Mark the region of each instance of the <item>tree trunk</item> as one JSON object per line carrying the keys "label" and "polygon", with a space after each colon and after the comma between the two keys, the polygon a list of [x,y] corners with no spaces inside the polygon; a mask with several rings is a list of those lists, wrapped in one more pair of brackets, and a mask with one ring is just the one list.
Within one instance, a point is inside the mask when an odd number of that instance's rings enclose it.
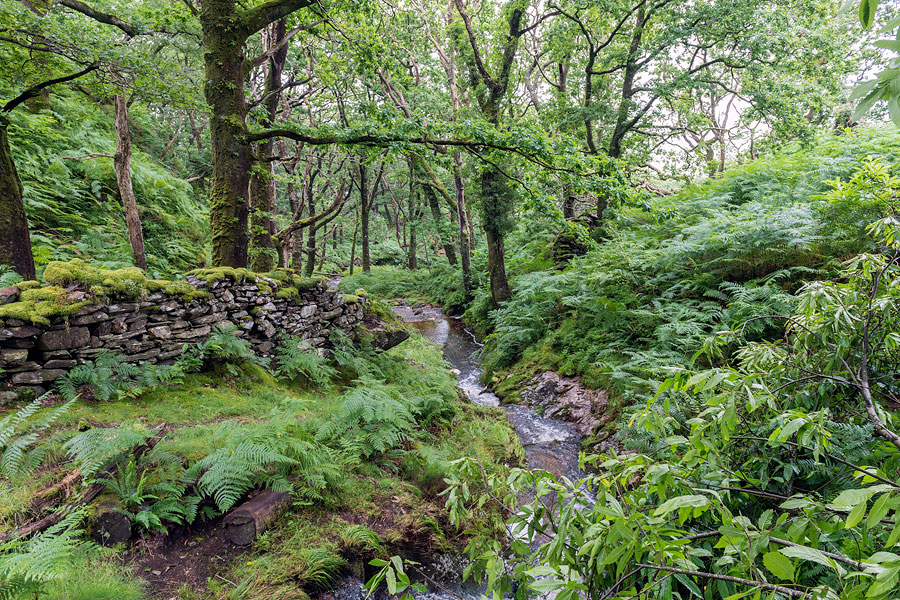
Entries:
{"label": "tree trunk", "polygon": [[[271,160],[275,142],[270,139],[258,144],[257,157],[266,165],[261,169],[257,169],[253,176],[251,202],[251,246],[252,250],[251,269],[258,272],[269,272],[274,266],[272,236],[275,228],[274,217],[276,209],[277,192],[274,174],[274,161]],[[262,125],[269,128],[275,120],[281,97],[282,74],[287,59],[288,49],[286,44],[279,46],[287,35],[286,22],[283,18],[272,26],[272,35],[268,36],[267,50],[278,47],[270,58],[263,92],[265,96],[264,104],[266,111]]]}
{"label": "tree trunk", "polygon": [[133,188],[130,170],[131,148],[131,135],[128,119],[127,100],[122,96],[117,94],[114,98],[115,114],[115,127],[117,139],[117,147],[114,159],[114,165],[118,189],[121,197],[124,209],[126,224],[135,265],[141,269],[146,270],[146,264],[145,249],[140,216]]}
{"label": "tree trunk", "polygon": [[359,215],[358,211],[354,211],[356,212],[355,216],[356,216],[351,248],[350,262],[349,273],[352,277],[354,271],[355,263],[357,242],[357,238],[359,227],[360,222]]}
{"label": "tree trunk", "polygon": [[[304,275],[307,277],[312,277],[314,272],[316,259],[316,228],[314,225],[307,228],[308,232]],[[309,195],[307,199],[308,215],[311,217],[315,215],[315,200],[310,186]]]}
{"label": "tree trunk", "polygon": [[457,262],[456,252],[452,242],[451,237],[446,225],[443,221],[436,193],[432,187],[426,184],[423,189],[432,214],[439,237],[441,245],[443,248],[448,262],[451,266],[455,266]]}
{"label": "tree trunk", "polygon": [[569,185],[562,185],[563,205],[563,214],[565,219],[569,220],[575,218],[575,197],[571,194],[571,189]]}
{"label": "tree trunk", "polygon": [[366,166],[361,163],[359,169],[360,180],[359,180],[361,216],[361,238],[362,270],[365,272],[369,272],[371,264],[369,238],[369,214],[370,206],[368,200],[366,176],[367,172]]}
{"label": "tree trunk", "polygon": [[0,264],[11,265],[17,273],[27,280],[36,279],[36,273],[23,197],[23,188],[15,166],[8,139],[7,129],[9,123],[5,115],[0,114]]}
{"label": "tree trunk", "polygon": [[453,177],[455,190],[458,225],[459,229],[458,233],[460,249],[460,254],[465,303],[468,303],[472,297],[472,279],[469,248],[466,229],[466,217],[464,187],[460,173],[461,169],[461,157],[459,152],[455,152],[453,156]]}
{"label": "tree trunk", "polygon": [[408,258],[407,265],[409,270],[413,270],[417,269],[417,240],[416,236],[417,222],[417,191],[415,181],[415,175],[411,160],[410,160],[409,179],[408,202],[408,224],[409,230],[408,253]]}
{"label": "tree trunk", "polygon": [[249,545],[262,533],[276,521],[279,516],[289,507],[291,497],[289,493],[268,490],[261,493],[251,500],[232,510],[223,520],[226,536],[233,543],[240,546]]}
{"label": "tree trunk", "polygon": [[209,201],[212,250],[212,263],[217,266],[246,267],[248,255],[249,182],[252,159],[250,145],[246,140],[246,104],[244,94],[244,45],[247,37],[243,28],[233,23],[237,18],[234,0],[202,0],[200,20],[202,28],[205,69],[204,93],[210,108],[210,125],[212,170]]}
{"label": "tree trunk", "polygon": [[482,173],[481,181],[482,195],[482,217],[488,251],[488,269],[491,293],[493,304],[496,306],[510,298],[511,292],[505,268],[504,234],[507,226],[511,190],[506,188],[505,178],[494,166],[487,166]]}

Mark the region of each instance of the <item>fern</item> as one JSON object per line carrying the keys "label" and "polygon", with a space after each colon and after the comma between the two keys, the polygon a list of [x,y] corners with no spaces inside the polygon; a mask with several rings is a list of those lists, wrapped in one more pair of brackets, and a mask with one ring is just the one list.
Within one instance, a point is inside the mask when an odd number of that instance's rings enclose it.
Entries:
{"label": "fern", "polygon": [[282,376],[294,380],[301,378],[308,383],[319,387],[326,388],[330,386],[331,379],[337,375],[337,370],[330,366],[325,358],[320,356],[310,347],[306,341],[299,338],[290,338],[279,346],[276,358],[276,372]]}
{"label": "fern", "polygon": [[46,394],[24,407],[0,420],[0,474],[10,478],[12,475],[30,472],[42,462],[46,454],[46,444],[39,444],[40,434],[50,428],[55,421],[72,406],[72,401],[67,402],[49,411],[41,417],[29,423],[34,415],[41,409],[48,395]]}
{"label": "fern", "polygon": [[[220,511],[227,511],[249,490],[263,483],[273,489],[288,491],[293,488],[286,477],[292,468],[309,468],[310,464],[305,462],[304,456],[309,447],[299,442],[288,440],[283,427],[271,426],[258,431],[242,431],[232,436],[225,445],[194,464],[189,471],[189,476],[196,479],[198,492],[204,496],[212,497]],[[310,459],[315,467],[318,457]]]}
{"label": "fern", "polygon": [[150,436],[150,432],[145,429],[132,425],[124,425],[119,427],[107,428],[94,428],[78,434],[74,436],[64,444],[64,448],[80,470],[83,479],[87,480],[137,446],[144,443]]}
{"label": "fern", "polygon": [[243,363],[255,364],[264,368],[268,368],[268,361],[256,355],[249,341],[240,337],[236,326],[230,323],[223,323],[216,326],[208,339],[198,344],[184,346],[181,357],[177,363],[178,368],[185,372],[195,372],[212,368],[217,365],[221,365],[232,375],[238,375],[237,366]]}
{"label": "fern", "polygon": [[95,360],[75,367],[56,383],[56,388],[67,401],[80,397],[88,400],[93,399],[101,401],[134,397],[164,384],[180,381],[184,373],[178,366],[155,365],[148,363],[138,363],[128,362],[125,356],[105,351],[100,352]]}
{"label": "fern", "polygon": [[38,597],[43,588],[52,582],[71,575],[70,567],[73,555],[76,551],[95,548],[92,544],[82,541],[83,531],[80,526],[86,515],[86,506],[70,513],[60,522],[43,532],[26,541],[16,540],[0,545],[0,600],[14,600],[29,594]]}
{"label": "fern", "polygon": [[317,439],[335,444],[353,458],[369,458],[399,449],[411,436],[414,430],[415,419],[408,403],[404,401],[376,382],[369,380],[361,380],[355,388],[345,394],[342,405],[332,417],[319,428]]}

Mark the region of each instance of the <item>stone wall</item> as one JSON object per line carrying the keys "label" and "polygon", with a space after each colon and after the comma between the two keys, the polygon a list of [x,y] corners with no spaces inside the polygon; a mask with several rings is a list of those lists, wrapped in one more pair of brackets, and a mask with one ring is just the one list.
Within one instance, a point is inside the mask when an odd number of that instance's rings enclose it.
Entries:
{"label": "stone wall", "polygon": [[[104,350],[122,354],[132,361],[165,362],[178,358],[184,345],[204,341],[218,323],[230,322],[237,327],[238,334],[251,341],[258,356],[272,356],[280,335],[303,337],[314,347],[322,348],[335,327],[349,333],[363,321],[365,298],[346,296],[328,289],[325,282],[305,280],[302,287],[264,277],[236,281],[228,278],[206,281],[189,275],[187,281],[199,294],[184,293],[146,292],[136,299],[121,302],[98,298],[72,285],[64,291],[73,302],[88,302],[69,315],[50,318],[48,324],[0,316],[0,404],[41,394],[68,369],[91,360]],[[11,307],[19,298],[19,290],[14,287],[0,290],[0,303]]]}

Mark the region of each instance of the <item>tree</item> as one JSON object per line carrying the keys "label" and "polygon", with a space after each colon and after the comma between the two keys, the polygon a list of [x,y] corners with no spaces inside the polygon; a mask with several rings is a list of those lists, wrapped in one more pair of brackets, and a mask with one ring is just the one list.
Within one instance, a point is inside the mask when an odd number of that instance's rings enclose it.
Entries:
{"label": "tree", "polygon": [[213,171],[211,176],[209,201],[212,250],[212,260],[215,265],[246,267],[248,262],[249,236],[248,222],[249,212],[249,186],[254,159],[246,121],[248,109],[244,90],[246,59],[244,48],[249,37],[294,12],[312,5],[314,0],[269,0],[249,8],[240,8],[235,0],[201,0],[199,14],[202,30],[205,72],[204,92],[210,108],[210,129]]}
{"label": "tree", "polygon": [[[520,38],[524,30],[525,4],[517,0],[509,3],[504,8],[508,30],[501,45],[499,62],[493,75],[484,60],[472,21],[462,0],[453,0],[463,22],[463,31],[457,31],[456,43],[468,66],[469,83],[472,94],[476,97],[482,116],[486,122],[495,127],[500,126],[502,103],[506,96]],[[485,234],[488,253],[488,268],[492,300],[496,306],[512,295],[506,272],[504,236],[510,227],[509,217],[515,201],[515,195],[503,170],[494,161],[482,166],[480,183],[481,195],[482,224]]]}

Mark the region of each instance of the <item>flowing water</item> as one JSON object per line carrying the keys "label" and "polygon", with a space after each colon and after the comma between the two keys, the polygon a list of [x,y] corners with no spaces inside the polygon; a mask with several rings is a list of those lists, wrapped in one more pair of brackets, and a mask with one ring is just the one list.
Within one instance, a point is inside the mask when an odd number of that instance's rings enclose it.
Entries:
{"label": "flowing water", "polygon": [[[480,384],[482,372],[480,358],[482,345],[460,320],[448,317],[439,309],[432,307],[412,307],[402,304],[393,308],[401,318],[432,342],[442,347],[444,356],[457,372],[458,386],[472,402],[490,406],[498,406],[504,411],[519,437],[526,454],[528,468],[576,479],[579,475],[578,464],[581,437],[574,426],[567,422],[542,417],[529,407],[514,405],[500,405],[499,399]],[[440,555],[423,565],[428,593],[415,595],[421,600],[454,600],[479,598],[481,590],[478,586],[461,584],[461,574],[467,563],[463,556]],[[349,577],[332,594],[336,600],[362,600],[367,595],[359,580]]]}

